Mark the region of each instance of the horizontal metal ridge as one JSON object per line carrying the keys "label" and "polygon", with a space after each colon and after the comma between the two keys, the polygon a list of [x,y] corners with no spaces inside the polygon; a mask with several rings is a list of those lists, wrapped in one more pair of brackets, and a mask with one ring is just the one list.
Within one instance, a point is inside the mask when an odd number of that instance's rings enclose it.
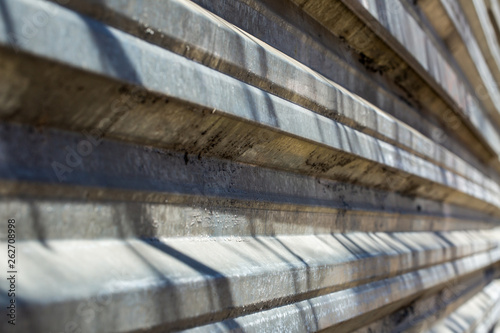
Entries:
{"label": "horizontal metal ridge", "polygon": [[[444,187],[431,191],[425,182],[416,187],[419,195],[435,195],[465,205],[479,206],[482,202],[495,211],[500,208],[500,197],[497,193],[394,146],[270,94],[155,46],[61,8],[57,11],[58,20],[52,20],[39,32],[37,38],[19,45],[20,50],[46,57],[98,74],[125,81],[184,101],[202,106],[206,110],[216,110],[216,114],[205,115],[199,111],[185,111],[176,106],[176,112],[165,112],[162,116],[165,126],[172,128],[172,132],[155,133],[151,131],[151,125],[141,123],[142,128],[128,125],[135,120],[125,117],[120,119],[126,127],[121,129],[121,137],[145,135],[150,140],[162,140],[181,149],[191,145],[186,137],[175,137],[174,126],[178,132],[187,122],[192,125],[197,122],[194,118],[202,119],[203,127],[218,126],[236,126],[236,119],[248,133],[245,138],[248,143],[249,135],[257,135],[258,131],[269,131],[260,135],[269,137],[262,142],[255,142],[255,147],[247,146],[245,151],[232,152],[234,159],[253,164],[260,153],[257,164],[265,163],[269,166],[300,170],[300,164],[312,162],[313,171],[336,173],[341,172],[343,177],[351,177],[353,181],[381,182],[375,171],[382,172],[378,176],[383,178],[384,168],[395,169],[403,173],[399,186],[409,174]],[[359,160],[351,164],[352,169],[358,167],[358,171],[346,175],[347,170],[321,165],[323,157],[333,162],[327,154],[329,150],[344,152],[347,164],[353,161],[348,158]],[[15,2],[11,9],[32,12],[53,4],[43,2],[24,0]],[[129,70],[117,71],[103,59],[108,57],[114,61],[124,61]],[[293,143],[297,150],[284,152],[279,143],[280,139]],[[0,38],[5,44],[10,42],[8,34],[4,27],[0,25]],[[98,54],[95,44],[102,45],[120,45],[121,53],[110,47],[103,47]],[[70,114],[58,116],[62,126],[74,118]],[[82,36],[75,46],[75,40],[69,35],[61,32],[69,30]],[[58,46],[50,46],[42,41],[57,36]],[[360,174],[370,169],[371,174],[360,180]],[[221,143],[220,133],[214,133],[213,139]],[[221,142],[230,148],[234,141]],[[240,103],[237,96],[252,103]],[[278,159],[277,151],[288,155]],[[72,49],[79,50],[71,54],[63,50]],[[247,124],[258,127],[254,129],[246,128]],[[151,121],[156,121],[160,119],[156,115]],[[264,153],[276,156],[267,158]],[[411,189],[417,186],[406,183]],[[223,157],[228,151],[220,152]],[[232,130],[232,134],[242,133]],[[455,193],[444,193],[450,190]],[[196,136],[193,131],[193,141]]]}
{"label": "horizontal metal ridge", "polygon": [[[358,233],[306,236],[195,238],[164,238],[156,239],[25,241],[17,243],[19,267],[24,277],[19,280],[19,289],[23,291],[20,311],[28,318],[19,325],[36,324],[45,331],[58,330],[65,320],[53,321],[47,313],[60,310],[90,333],[96,330],[95,323],[106,322],[109,329],[118,332],[160,325],[164,328],[183,328],[281,305],[275,309],[257,313],[269,324],[277,318],[268,314],[286,312],[294,318],[297,305],[284,305],[299,300],[299,309],[308,304],[329,308],[328,313],[343,307],[337,301],[345,300],[351,308],[338,312],[337,320],[343,321],[367,311],[359,302],[348,301],[353,297],[376,297],[376,303],[369,302],[371,307],[396,302],[398,297],[407,297],[455,277],[470,273],[498,261],[500,254],[497,241],[498,233],[487,232],[417,233]],[[86,322],[86,308],[93,311],[94,321]],[[388,288],[398,288],[399,293],[388,295]],[[6,289],[8,280],[1,280],[0,289]],[[247,317],[237,318],[248,325]],[[149,314],[143,317],[138,309]],[[51,267],[51,274],[47,274],[47,267]],[[340,289],[345,291],[330,293]],[[159,304],[167,305],[164,309]]]}
{"label": "horizontal metal ridge", "polygon": [[341,331],[348,331],[359,327],[374,319],[373,311],[380,317],[393,311],[391,307],[384,308],[393,303],[397,303],[424,291],[441,285],[460,276],[465,275],[492,264],[500,259],[500,252],[498,248],[488,253],[475,255],[451,262],[422,269],[387,279],[313,298],[292,304],[212,324],[191,329],[185,332],[201,332],[209,330],[224,332],[234,332],[243,329],[247,332],[257,332],[274,329],[290,332],[315,331],[329,328]]}
{"label": "horizontal metal ridge", "polygon": [[438,323],[426,332],[432,333],[437,332],[470,332],[485,333],[489,332],[494,324],[498,321],[500,313],[500,280],[495,280],[485,287],[484,289],[449,316]]}
{"label": "horizontal metal ridge", "polygon": [[[372,104],[353,94],[332,81],[266,44],[240,30],[236,27],[189,1],[179,0],[153,3],[154,7],[124,6],[122,1],[108,0],[103,2],[99,1],[71,1],[67,5],[119,29],[132,34],[178,54],[182,55],[285,99],[343,123],[416,154],[477,183],[498,191],[498,185],[473,167],[454,154]],[[226,45],[241,45],[237,49]],[[196,22],[196,24],[185,24],[185,22]],[[145,34],[144,30],[152,31]],[[260,65],[265,61],[266,66]]]}
{"label": "horizontal metal ridge", "polygon": [[[419,24],[406,10],[399,0],[389,3],[384,1],[379,4],[390,9],[391,16],[379,16],[377,12],[377,4],[373,1],[346,1],[342,0],[344,4],[353,10],[358,16],[401,55],[437,90],[443,92],[443,96],[448,97],[461,113],[462,117],[470,122],[478,135],[483,137],[493,151],[495,151],[497,161],[500,154],[500,136],[496,127],[492,125],[488,114],[466,82],[461,79],[460,70],[449,64],[447,60],[442,54],[442,50],[434,45],[434,40],[428,37]],[[499,109],[490,110],[497,124],[500,120]],[[490,95],[493,100],[497,97]]]}
{"label": "horizontal metal ridge", "polygon": [[479,293],[490,283],[494,280],[499,271],[490,267],[476,272],[467,276],[446,283],[443,288],[437,288],[423,294],[400,307],[394,312],[361,328],[354,331],[353,333],[387,332],[424,332],[434,325],[440,320],[444,319]]}

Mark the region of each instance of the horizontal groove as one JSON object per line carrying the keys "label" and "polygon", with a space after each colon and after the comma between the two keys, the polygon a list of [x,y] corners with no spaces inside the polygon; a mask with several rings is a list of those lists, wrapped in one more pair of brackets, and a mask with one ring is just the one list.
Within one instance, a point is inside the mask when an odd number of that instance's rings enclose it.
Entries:
{"label": "horizontal groove", "polygon": [[[497,106],[500,105],[500,92],[494,78],[492,71],[497,71],[496,66],[490,69],[484,56],[480,48],[467,19],[467,10],[462,8],[459,1],[440,1],[439,5],[433,8],[434,13],[440,16],[439,22],[435,20],[435,16],[427,17],[433,26],[448,26],[448,30],[452,30],[456,37],[446,36],[441,37],[453,38],[454,43],[458,43],[461,47],[457,45],[448,45],[447,49],[450,53],[454,53],[453,49],[461,49],[460,53],[455,53],[454,55],[462,70],[467,76],[467,78],[470,82],[470,86],[473,90],[475,84],[476,93],[481,100],[492,117],[496,122],[496,124],[500,124],[500,113]],[[484,13],[484,22],[488,24],[488,14]],[[421,3],[417,6],[425,10],[425,4]],[[470,15],[475,9],[469,8]],[[475,2],[472,6],[477,8]],[[493,35],[495,31],[490,31]],[[483,91],[486,87],[486,93]]]}
{"label": "horizontal groove", "polygon": [[[22,191],[23,197],[0,197],[0,218],[6,220],[13,218],[24,222],[18,226],[18,240],[93,239],[108,238],[146,237],[251,236],[296,235],[334,233],[355,231],[372,232],[399,232],[416,231],[489,230],[499,224],[481,219],[471,219],[437,215],[358,210],[352,208],[348,210],[316,206],[296,205],[262,201],[258,202],[202,196],[178,195],[169,193],[116,190],[73,186],[61,187],[47,186],[31,183],[21,184],[0,182],[4,190],[14,186],[18,191],[26,188],[35,193],[31,197],[27,195],[28,191]],[[49,193],[43,198],[39,198],[45,193]],[[49,196],[57,196],[52,201]]]}
{"label": "horizontal groove", "polygon": [[339,332],[346,332],[363,326],[367,320],[373,320],[373,312],[376,311],[379,317],[391,312],[384,307],[397,302],[416,296],[420,293],[444,284],[457,278],[486,267],[500,260],[500,249],[497,248],[489,252],[475,255],[454,261],[415,271],[350,289],[340,291],[253,314],[191,329],[182,332],[203,332],[207,331],[230,332],[235,332],[243,330],[247,332],[260,332],[273,329],[281,331],[292,332],[315,331],[325,329],[334,329]]}
{"label": "horizontal groove", "polygon": [[[65,164],[69,151],[88,138],[84,135],[53,130],[31,131],[27,127],[10,125],[6,127],[0,126],[0,140],[12,148],[4,149],[0,172],[1,215],[17,217],[26,222],[19,237],[40,239],[98,237],[99,232],[105,237],[116,237],[116,220],[121,219],[126,236],[254,235],[259,234],[297,234],[342,232],[351,230],[366,231],[446,230],[454,229],[489,228],[498,224],[498,218],[481,211],[447,203],[428,200],[345,183],[213,158],[199,157],[171,151],[103,139],[88,156],[82,157],[81,163],[64,174],[64,179],[59,179],[53,163]],[[149,225],[140,225],[137,221],[155,222],[159,229],[153,230]],[[53,216],[60,213],[59,218],[68,226],[62,229],[62,223],[53,223]],[[78,220],[93,221],[92,225],[76,224]],[[24,154],[19,154],[17,147],[22,147]]]}
{"label": "horizontal groove", "polygon": [[[485,3],[479,2],[462,1],[459,1],[461,7],[462,7],[470,28],[479,45],[480,50],[486,62],[486,65],[490,68],[493,75],[497,82],[500,78],[500,48],[496,36],[495,27],[492,23],[492,19],[498,19],[498,14],[490,13],[487,11],[497,12],[498,7],[494,4],[488,8]],[[418,5],[418,9],[426,12],[426,1]]]}
{"label": "horizontal groove", "polygon": [[445,318],[458,308],[468,301],[494,280],[495,271],[490,268],[476,272],[465,277],[451,281],[445,284],[444,288],[431,290],[411,301],[406,303],[396,311],[355,331],[355,333],[386,332],[422,332],[428,329],[438,321]]}
{"label": "horizontal groove", "polygon": [[[0,279],[0,305],[5,309],[13,297],[7,291],[16,285],[17,332],[220,332],[350,332],[443,330],[490,332],[500,314],[500,254],[500,131],[492,121],[472,92],[471,84],[450,65],[431,40],[397,0],[392,8],[371,8],[368,4],[387,5],[386,0],[218,0],[167,0],[160,2],[105,0],[0,0],[0,221],[8,220],[9,228],[0,231],[0,247],[7,249],[15,230],[15,277]],[[0,332],[11,330],[9,321],[1,320]],[[394,22],[403,24],[398,32]]]}
{"label": "horizontal groove", "polygon": [[[461,193],[478,200],[475,204],[464,198],[460,204],[479,205],[481,201],[490,205],[492,209],[498,210],[500,206],[500,196],[492,191],[389,144],[352,129],[337,122],[269,94],[172,53],[100,24],[83,18],[65,9],[58,9],[57,20],[51,20],[44,29],[39,31],[38,38],[19,46],[21,50],[57,60],[64,63],[119,80],[124,80],[173,97],[203,106],[209,110],[218,110],[213,120],[217,122],[221,114],[245,123],[250,122],[263,128],[275,131],[293,141],[296,138],[306,144],[310,143],[322,148],[345,152],[350,156],[384,167],[396,169],[407,175],[412,175],[460,192],[448,196],[448,200],[453,199],[457,200]],[[125,71],[118,72],[102,61],[103,57],[120,57],[126,56],[135,72]],[[55,5],[43,2],[23,0],[11,6],[13,11],[19,10],[30,13]],[[78,41],[78,53],[72,54],[65,52],[76,41],[68,34],[60,33],[68,29],[82,36]],[[95,44],[120,45],[122,54],[117,55],[115,49],[105,48],[99,53],[95,49]],[[58,35],[58,47],[47,47],[43,41]],[[0,25],[0,38],[4,44],[9,42],[7,32]],[[233,96],[239,96],[253,102],[241,104]],[[250,158],[249,152],[243,157],[249,161],[255,161],[255,157]],[[181,119],[187,121],[190,116],[186,111]],[[432,193],[429,189],[422,189],[421,194]],[[253,105],[268,106],[256,109]],[[259,148],[271,149],[271,147],[263,145]],[[223,95],[228,91],[232,91],[232,95]],[[282,164],[284,159],[273,162]],[[92,37],[87,33],[90,28]],[[276,153],[268,150],[271,155]],[[296,167],[289,165],[291,169]]]}
{"label": "horizontal groove", "polygon": [[[104,2],[72,1],[67,5],[83,13],[88,14],[106,23],[181,55],[185,56],[275,95],[353,127],[361,131],[398,146],[494,191],[499,191],[498,185],[454,154],[376,107],[282,53],[248,35],[232,25],[188,1],[172,1],[155,3],[153,8],[148,9],[125,6],[119,1],[108,0]],[[213,38],[201,38],[200,30],[206,33],[213,32]],[[183,22],[197,22],[196,26],[185,27]],[[225,45],[241,45],[241,48],[226,48]],[[261,61],[266,61],[266,66],[260,66]],[[153,13],[163,13],[160,15],[148,15]],[[144,33],[148,28],[152,33]]]}
{"label": "horizontal groove", "polygon": [[[359,32],[361,36],[354,41],[365,45],[373,39],[366,29],[350,26],[355,16],[346,8],[330,13],[336,23],[344,22],[350,29],[340,29],[337,36],[294,5],[288,0],[264,2],[257,0],[220,0],[216,2],[204,0],[193,0],[203,7],[237,26],[319,73],[399,119],[424,135],[437,141],[492,177],[498,177],[493,169],[484,167],[483,163],[488,164],[491,156],[482,146],[477,145],[476,139],[469,135],[466,141],[457,140],[463,134],[456,131],[443,131],[443,121],[439,119],[446,106],[428,105],[427,109],[419,104],[426,99],[421,96],[411,99],[411,95],[415,92],[415,88],[401,89],[399,81],[408,74],[404,72],[398,77],[392,77],[393,81],[377,72],[377,59],[367,58],[364,53],[354,49],[352,43],[345,41],[352,33]],[[381,48],[377,44],[372,50]],[[261,30],[260,25],[268,27]],[[445,123],[452,120],[446,118]],[[258,21],[259,25],[251,23]],[[390,48],[382,46],[384,50]],[[428,111],[432,109],[434,113]]]}
{"label": "horizontal groove", "polygon": [[[461,116],[471,124],[478,136],[483,138],[488,145],[496,154],[497,161],[500,154],[500,136],[497,129],[492,125],[488,115],[478,101],[474,92],[469,91],[469,87],[462,81],[456,71],[441,54],[441,50],[434,45],[433,40],[429,38],[411,15],[407,13],[403,5],[398,0],[388,5],[385,0],[382,4],[386,8],[390,8],[391,21],[377,14],[377,6],[375,2],[348,1],[342,0],[343,3],[351,9],[386,42],[390,45],[425,79],[436,89],[441,92],[460,110]],[[411,31],[411,37],[406,36],[404,31]],[[453,81],[453,87],[449,83]]]}
{"label": "horizontal groove", "polygon": [[[498,232],[412,233],[359,233],[307,236],[200,238],[141,240],[136,239],[114,240],[97,240],[23,241],[16,244],[23,279],[19,279],[19,289],[24,291],[20,297],[23,312],[30,315],[20,325],[35,323],[44,331],[57,331],[62,321],[53,321],[46,313],[54,311],[77,314],[75,320],[85,327],[84,331],[92,332],[96,329],[80,317],[82,302],[98,299],[105,307],[105,311],[95,311],[95,322],[106,322],[108,330],[119,332],[153,326],[172,329],[181,325],[196,325],[270,307],[278,306],[305,297],[311,297],[385,278],[381,285],[389,285],[391,280],[415,283],[414,290],[405,291],[410,294],[421,290],[420,282],[427,288],[439,277],[441,282],[452,274],[461,275],[494,262],[500,256],[497,240]],[[125,304],[135,299],[149,316],[137,317],[137,313]],[[57,282],[46,274],[46,267],[51,267],[52,273],[58,276]],[[361,290],[369,290],[374,282],[366,286],[355,287]],[[8,281],[0,281],[0,288],[5,290]],[[406,272],[421,268],[415,274]],[[165,309],[158,304],[169,304]],[[407,273],[396,278],[390,276]],[[416,282],[417,277],[426,278]],[[77,265],[73,258],[79,258]],[[248,293],[250,287],[254,292]],[[455,260],[446,264],[440,263]]]}
{"label": "horizontal groove", "polygon": [[488,333],[499,317],[500,313],[500,280],[495,280],[488,285],[479,293],[450,315],[450,316],[439,322],[428,331],[429,333],[440,332],[467,332]]}

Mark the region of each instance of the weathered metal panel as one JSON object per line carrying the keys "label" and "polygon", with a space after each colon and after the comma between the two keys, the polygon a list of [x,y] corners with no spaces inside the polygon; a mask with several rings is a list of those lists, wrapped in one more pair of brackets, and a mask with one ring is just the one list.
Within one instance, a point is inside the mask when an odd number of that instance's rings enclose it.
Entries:
{"label": "weathered metal panel", "polygon": [[[434,16],[424,17],[429,7],[381,1],[224,1],[0,0],[0,220],[0,246],[5,250],[15,237],[15,253],[2,250],[0,304],[4,312],[0,326],[2,332],[299,332],[490,331],[499,321],[500,228],[499,127],[491,114],[495,88],[487,68],[494,62],[484,59],[484,43],[476,44],[467,25],[458,27],[454,35],[461,35],[479,72],[466,71],[432,27]],[[471,85],[484,81],[490,94],[484,102]],[[448,11],[464,21],[467,16],[457,3]]]}

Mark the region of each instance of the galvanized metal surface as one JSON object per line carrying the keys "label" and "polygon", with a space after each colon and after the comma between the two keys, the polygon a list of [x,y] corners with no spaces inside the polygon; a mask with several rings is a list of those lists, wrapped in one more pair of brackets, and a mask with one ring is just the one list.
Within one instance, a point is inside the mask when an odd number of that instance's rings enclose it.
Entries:
{"label": "galvanized metal surface", "polygon": [[[155,3],[154,7],[126,6],[121,1],[91,2],[85,1],[81,2],[73,1],[71,6],[95,16],[128,32],[145,38],[149,41],[255,86],[331,118],[338,119],[343,123],[409,151],[466,177],[471,177],[477,182],[486,182],[478,171],[450,152],[396,119],[390,117],[381,110],[347,91],[333,82],[314,72],[296,61],[248,35],[191,3],[184,1],[175,1]],[[146,26],[160,36],[144,34],[141,27]],[[194,22],[190,29],[185,29],[186,22]],[[228,47],[240,44],[239,48]],[[153,13],[165,13],[160,16]],[[123,18],[128,19],[124,25]],[[214,31],[209,36],[208,31]],[[494,182],[491,186],[497,186]]]}
{"label": "galvanized metal surface", "polygon": [[[479,47],[470,41],[481,76],[462,75],[450,59],[452,52],[415,20],[408,4],[393,7],[336,1],[219,1],[80,1],[0,0],[0,220],[16,219],[18,265],[16,326],[0,321],[1,332],[161,332],[179,330],[189,332],[438,331],[460,322],[454,330],[487,332],[499,322],[498,281],[500,274],[500,179],[496,162],[498,127],[469,88],[477,78],[491,84]],[[5,309],[11,298],[7,293],[13,282],[0,278],[0,306]],[[461,131],[454,132],[442,109],[451,108]],[[0,247],[7,248],[7,229],[0,229]],[[425,48],[407,36],[425,41]],[[494,86],[487,86],[492,102]]]}
{"label": "galvanized metal surface", "polygon": [[[479,293],[449,316],[447,318],[436,324],[429,332],[479,332],[484,333],[489,332],[493,324],[498,321],[500,314],[500,280],[495,280],[487,286]],[[483,311],[488,308],[488,311]]]}
{"label": "galvanized metal surface", "polygon": [[[114,135],[147,142],[160,142],[164,146],[175,147],[193,154],[201,153],[288,170],[300,170],[306,173],[348,179],[362,184],[383,186],[387,183],[382,177],[391,177],[390,172],[384,172],[380,167],[399,170],[402,175],[393,181],[393,188],[402,192],[410,190],[415,194],[441,200],[446,196],[448,201],[454,201],[458,204],[480,206],[491,212],[500,209],[500,197],[497,189],[493,192],[385,142],[374,138],[344,125],[214,71],[203,66],[112,29],[106,30],[98,24],[84,21],[69,11],[60,9],[61,17],[44,26],[45,38],[51,39],[58,35],[61,49],[44,43],[44,36],[41,31],[38,38],[18,45],[20,49],[97,73],[132,84],[139,84],[146,89],[165,94],[181,101],[192,103],[206,110],[215,110],[215,115],[201,112],[194,107],[171,104],[168,109],[159,114],[159,104],[146,108],[148,122],[138,123],[138,118],[145,115],[133,110],[122,116],[113,126]],[[72,125],[81,130],[97,124],[107,118],[102,107],[98,115],[79,114],[82,123],[74,123],[75,115],[70,113],[68,120],[49,104],[45,113],[45,122],[50,125],[65,126]],[[62,50],[63,45],[75,43],[67,31],[72,30],[74,34],[82,34],[88,27],[95,32],[78,41],[78,53],[70,54]],[[25,9],[21,0],[10,6],[15,16],[17,5],[23,13],[33,13],[51,4],[27,1]],[[107,48],[95,53],[95,40],[102,45],[120,44],[127,59],[116,55],[116,49]],[[438,184],[433,192],[421,187],[416,190],[414,176]],[[260,126],[241,131],[234,131],[236,124],[233,117]],[[112,65],[127,60],[130,71],[119,71],[102,61],[103,57],[111,59]],[[0,36],[5,43],[9,43],[7,30],[0,30]],[[293,148],[284,150],[277,141],[285,141]],[[110,94],[102,97],[110,103],[117,98]],[[19,113],[14,118],[30,119],[29,114]],[[21,80],[15,72],[8,80]],[[82,112],[89,110],[89,105],[84,105]],[[255,108],[254,105],[266,105],[266,108]],[[243,123],[237,126],[243,128],[249,126]],[[147,110],[156,109],[156,115]],[[457,191],[453,196],[449,189]],[[189,130],[190,137],[183,135]],[[20,61],[19,56],[11,60]],[[348,170],[345,164],[352,164]],[[20,65],[13,63],[14,69]],[[66,33],[61,35],[64,26]]]}
{"label": "galvanized metal surface", "polygon": [[[476,129],[483,135],[490,146],[496,153],[497,160],[499,155],[499,136],[497,128],[500,120],[499,109],[491,110],[491,118],[487,117],[487,114],[466,81],[460,80],[460,75],[456,73],[456,69],[451,66],[442,55],[439,49],[434,46],[432,39],[428,39],[416,20],[407,12],[399,1],[392,3],[384,1],[376,3],[375,1],[345,1],[345,4],[357,11],[361,11],[360,15],[369,15],[373,20],[367,19],[371,23],[376,22],[383,26],[383,35],[395,40],[401,45],[403,50],[410,54],[423,69],[424,76],[429,75],[439,85],[436,89],[442,89],[449,95],[455,104],[459,107],[463,117],[469,120]],[[494,90],[487,95],[494,100],[498,97],[492,94],[498,91],[489,73],[486,69],[480,72],[488,90]],[[385,6],[392,15],[379,15],[378,11]],[[475,59],[476,66],[485,66],[479,59]],[[494,125],[489,124],[492,120],[497,123]],[[478,50],[471,48],[468,49],[473,52]],[[451,1],[448,6],[452,6]],[[446,2],[443,3],[446,8]]]}

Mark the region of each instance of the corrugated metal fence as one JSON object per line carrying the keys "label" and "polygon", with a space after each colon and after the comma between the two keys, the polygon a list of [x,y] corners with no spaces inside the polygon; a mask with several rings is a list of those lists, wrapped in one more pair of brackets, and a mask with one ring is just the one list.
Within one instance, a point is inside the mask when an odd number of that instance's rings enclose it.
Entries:
{"label": "corrugated metal fence", "polygon": [[500,66],[500,6],[496,0],[217,0],[126,0],[0,0],[0,229],[1,263],[0,295],[2,332],[315,332],[398,332],[402,331],[493,332],[500,317]]}

